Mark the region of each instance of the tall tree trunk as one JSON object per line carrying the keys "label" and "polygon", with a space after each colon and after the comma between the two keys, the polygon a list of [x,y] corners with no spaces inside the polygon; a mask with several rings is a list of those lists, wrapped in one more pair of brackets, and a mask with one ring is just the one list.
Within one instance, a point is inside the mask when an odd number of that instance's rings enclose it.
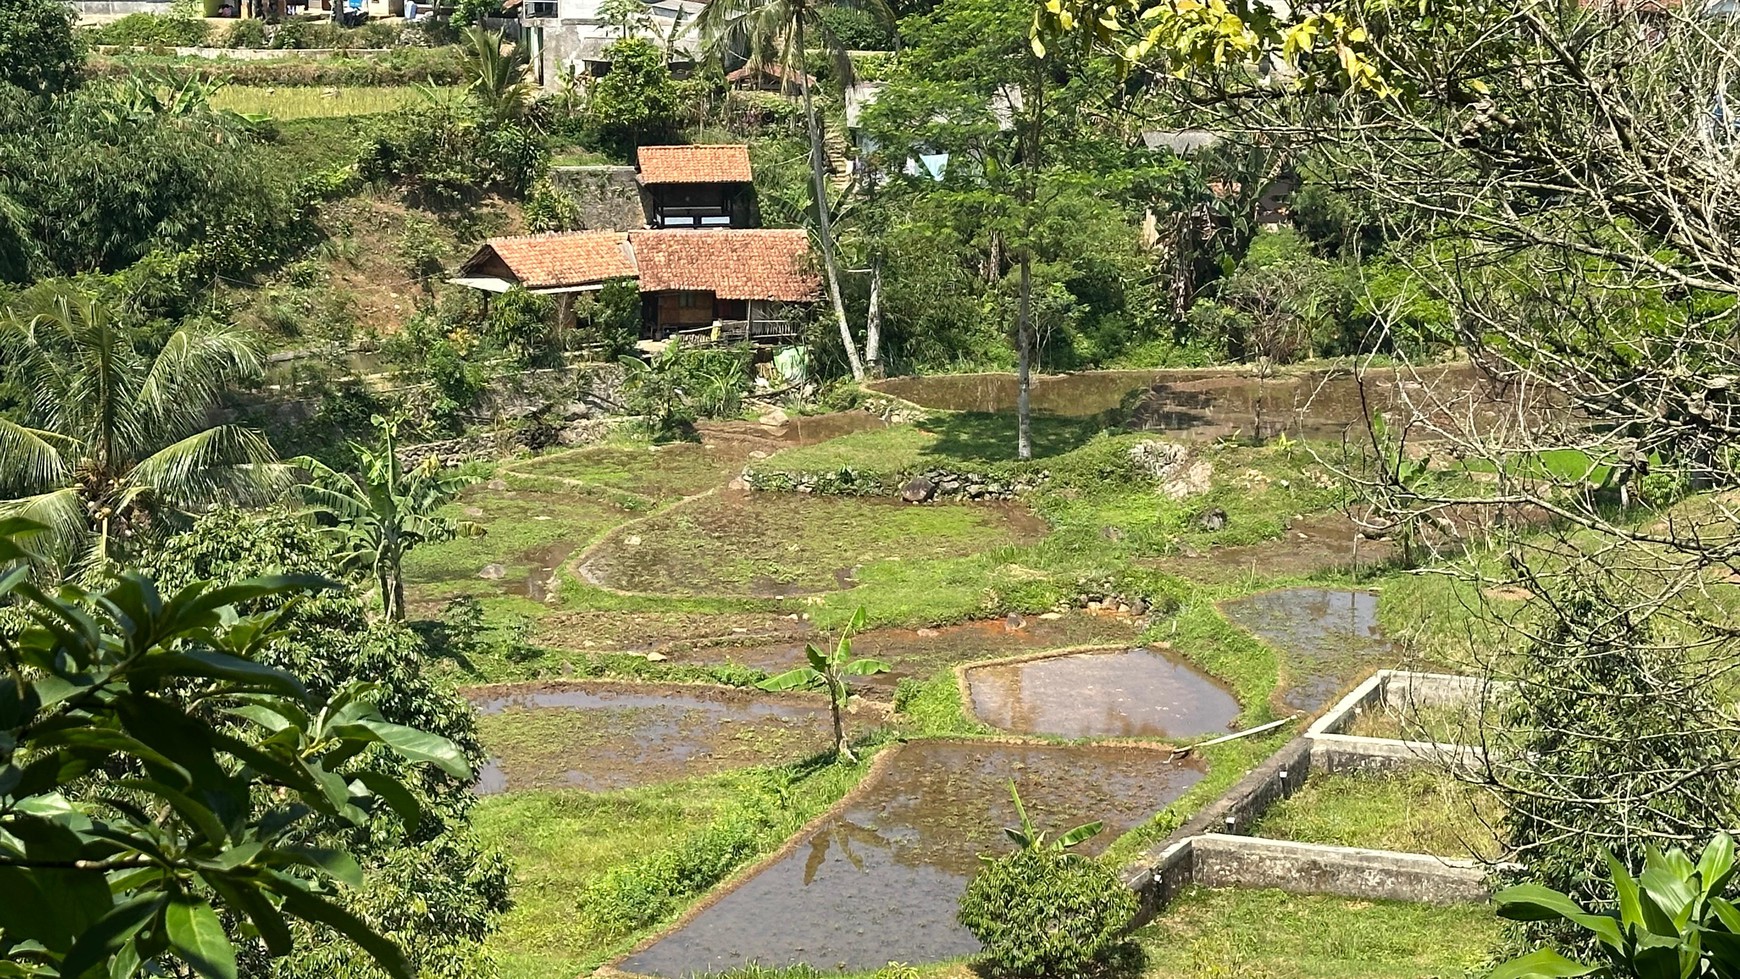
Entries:
{"label": "tall tree trunk", "polygon": [[878,249],[872,252],[872,263],[866,323],[865,359],[867,371],[874,376],[881,376],[882,371],[880,362],[881,300],[883,264],[882,254]]}
{"label": "tall tree trunk", "polygon": [[1019,304],[1016,342],[1018,359],[1017,379],[1018,383],[1017,411],[1018,421],[1018,439],[1017,454],[1019,460],[1031,460],[1032,454],[1030,396],[1030,384],[1032,337],[1030,248],[1023,246],[1019,266]]}
{"label": "tall tree trunk", "polygon": [[1030,114],[1022,130],[1022,175],[1019,192],[1022,215],[1022,239],[1020,243],[1018,320],[1016,335],[1018,367],[1017,372],[1018,460],[1032,459],[1030,392],[1033,339],[1031,264],[1037,194],[1037,182],[1041,165],[1042,128],[1044,113],[1044,67],[1035,60],[1029,60],[1033,72],[1029,91],[1023,93],[1023,110]]}
{"label": "tall tree trunk", "polygon": [[826,180],[823,138],[819,119],[814,110],[809,76],[801,60],[807,50],[801,13],[796,24],[795,49],[800,59],[797,69],[810,142],[810,155],[817,216],[817,227],[822,253],[827,291],[836,315],[837,324],[854,379],[861,382],[865,379],[865,370],[849,326],[840,285],[839,271],[832,231]]}

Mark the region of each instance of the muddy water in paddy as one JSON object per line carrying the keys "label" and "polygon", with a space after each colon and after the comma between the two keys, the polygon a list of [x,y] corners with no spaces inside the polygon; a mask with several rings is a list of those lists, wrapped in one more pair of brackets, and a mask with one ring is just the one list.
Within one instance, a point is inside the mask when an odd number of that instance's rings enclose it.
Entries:
{"label": "muddy water in paddy", "polygon": [[[853,654],[887,662],[891,672],[862,679],[867,687],[892,688],[901,676],[927,676],[962,663],[1074,646],[1132,643],[1140,630],[1135,619],[1123,616],[1071,613],[1057,619],[1013,616],[1007,619],[981,620],[933,629],[876,629],[853,637]],[[672,652],[669,657],[676,662],[707,664],[734,663],[776,673],[802,664],[806,641],[826,645],[833,637],[825,635],[795,635],[781,642],[738,645],[723,644]]]}
{"label": "muddy water in paddy", "polygon": [[1102,737],[1188,737],[1228,731],[1242,709],[1230,691],[1181,660],[1156,650],[1138,649],[1077,654],[975,668],[967,673],[973,711],[986,723],[1007,731],[1077,738]]}
{"label": "muddy water in paddy", "polygon": [[[1150,388],[1158,375],[1151,371],[1095,371],[1070,374],[1034,376],[1030,386],[1030,402],[1033,412],[1072,417],[1087,417],[1126,410],[1129,399]],[[1019,391],[1013,374],[964,374],[895,378],[873,383],[872,388],[928,408],[984,413],[1014,412]]]}
{"label": "muddy water in paddy", "polygon": [[1287,708],[1309,712],[1320,710],[1352,683],[1369,674],[1372,668],[1395,664],[1399,657],[1398,648],[1381,634],[1377,621],[1377,594],[1364,591],[1312,588],[1298,588],[1266,592],[1223,603],[1221,610],[1230,621],[1250,631],[1281,651],[1281,682],[1277,700]]}
{"label": "muddy water in paddy", "polygon": [[782,857],[724,895],[677,930],[619,964],[626,971],[672,978],[725,969],[754,961],[766,967],[802,963],[824,970],[870,971],[893,961],[933,962],[974,953],[978,943],[954,920],[958,899],[980,864],[977,855],[1008,850],[1001,828],[1016,823],[1005,782],[1013,777],[1036,824],[1058,831],[1096,818],[1106,821],[1106,832],[1082,848],[1096,853],[1122,832],[1148,819],[1201,778],[1203,772],[1187,763],[1170,764],[1165,750],[927,742],[903,746],[888,768],[815,832],[797,841]]}
{"label": "muddy water in paddy", "polygon": [[597,682],[521,684],[473,689],[466,693],[480,715],[480,735],[493,757],[480,777],[478,792],[564,787],[603,791],[697,776],[751,765],[790,762],[827,748],[829,737],[828,708],[818,696],[774,697],[722,687]]}
{"label": "muddy water in paddy", "polygon": [[[1490,382],[1471,366],[1456,366],[1408,372],[1373,370],[1366,373],[1363,401],[1360,381],[1350,372],[1308,371],[1264,377],[1227,371],[1181,370],[1153,371],[1100,371],[1036,377],[1030,390],[1034,413],[1078,418],[1099,417],[1109,426],[1203,439],[1237,436],[1268,438],[1280,433],[1315,439],[1338,439],[1352,427],[1362,433],[1368,407],[1392,412],[1406,405],[1418,406],[1442,420],[1451,415],[1490,425],[1506,405]],[[1012,374],[978,374],[898,378],[876,383],[875,388],[928,408],[999,414],[1014,411],[1018,386]]]}

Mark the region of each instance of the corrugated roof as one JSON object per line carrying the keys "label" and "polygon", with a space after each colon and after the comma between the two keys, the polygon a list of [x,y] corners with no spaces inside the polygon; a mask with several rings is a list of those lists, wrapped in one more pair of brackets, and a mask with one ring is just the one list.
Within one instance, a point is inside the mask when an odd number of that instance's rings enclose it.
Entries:
{"label": "corrugated roof", "polygon": [[690,146],[643,146],[637,149],[641,183],[652,185],[735,182],[748,183],[752,181],[752,171],[747,146],[742,144],[719,144]]}
{"label": "corrugated roof", "polygon": [[673,290],[711,291],[720,298],[786,301],[808,301],[820,297],[821,280],[811,267],[808,235],[803,229],[716,230],[673,230],[632,232],[631,239],[640,274],[640,289],[646,292]]}
{"label": "corrugated roof", "polygon": [[497,259],[520,285],[528,289],[549,289],[599,283],[614,278],[635,276],[636,269],[626,233],[610,231],[582,231],[489,239],[475,256],[462,267],[462,275],[483,272]]}

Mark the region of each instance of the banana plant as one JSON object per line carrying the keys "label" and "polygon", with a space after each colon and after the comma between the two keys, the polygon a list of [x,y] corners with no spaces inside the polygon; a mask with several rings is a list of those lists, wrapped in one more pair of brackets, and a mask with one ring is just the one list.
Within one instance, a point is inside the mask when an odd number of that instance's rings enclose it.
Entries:
{"label": "banana plant", "polygon": [[1606,852],[1617,908],[1602,913],[1589,912],[1569,896],[1538,884],[1521,884],[1499,892],[1494,898],[1500,916],[1515,921],[1566,921],[1592,934],[1605,961],[1590,963],[1574,960],[1553,949],[1543,948],[1503,964],[1492,973],[1491,979],[1555,979],[1586,976],[1616,979],[1690,979],[1707,976],[1717,979],[1740,979],[1740,911],[1724,896],[1735,874],[1735,842],[1723,832],[1712,839],[1695,863],[1678,847],[1664,852],[1650,847],[1642,874],[1634,879],[1618,859]]}
{"label": "banana plant", "polygon": [[858,607],[832,650],[826,653],[813,644],[807,644],[805,650],[807,665],[764,680],[758,687],[768,691],[781,691],[797,689],[823,689],[829,695],[833,729],[835,755],[851,763],[857,760],[846,740],[842,717],[850,692],[847,678],[879,674],[889,671],[889,665],[879,660],[853,657],[851,637],[865,626],[866,614],[864,608]]}
{"label": "banana plant", "polygon": [[[1046,832],[1036,828],[1029,816],[1013,779],[1008,781],[1011,798],[1019,820],[1019,826],[1004,828],[1005,835],[1022,850],[1037,849],[1047,846]],[[1050,847],[1061,852],[1067,851],[1099,835],[1103,829],[1103,821],[1094,821],[1073,828],[1049,843]],[[985,862],[994,862],[995,857],[981,856]],[[1079,855],[1065,853],[1070,858],[1079,859]]]}

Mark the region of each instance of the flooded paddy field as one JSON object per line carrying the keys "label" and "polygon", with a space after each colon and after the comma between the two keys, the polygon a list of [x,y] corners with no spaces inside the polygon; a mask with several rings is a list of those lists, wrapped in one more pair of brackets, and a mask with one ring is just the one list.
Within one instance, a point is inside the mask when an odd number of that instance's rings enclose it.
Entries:
{"label": "flooded paddy field", "polygon": [[[1368,411],[1401,411],[1446,424],[1492,425],[1513,409],[1503,390],[1474,368],[1465,365],[1408,370],[1373,368],[1359,375],[1347,370],[1293,371],[1266,376],[1226,370],[1099,371],[1035,377],[1029,398],[1035,415],[1096,419],[1109,426],[1203,440],[1233,437],[1270,438],[1280,434],[1313,439],[1338,439],[1351,431],[1361,435]],[[1011,373],[901,377],[875,383],[875,389],[931,409],[990,414],[1013,413],[1019,388]]]}
{"label": "flooded paddy field", "polygon": [[983,722],[1008,732],[1076,738],[1125,737],[1182,738],[1228,733],[1242,708],[1229,689],[1181,659],[1159,650],[1134,648],[1054,656],[971,668],[966,673],[971,709]]}
{"label": "flooded paddy field", "polygon": [[[795,761],[831,747],[827,701],[815,695],[771,695],[725,687],[584,681],[540,683],[474,688],[467,695],[478,712],[481,737],[492,756],[478,788],[483,792],[566,787],[603,791],[693,777],[736,768]],[[863,713],[850,716],[848,730],[855,732],[868,722]]]}
{"label": "flooded paddy field", "polygon": [[1369,591],[1317,588],[1295,588],[1264,592],[1221,604],[1226,618],[1282,651],[1282,669],[1276,700],[1285,709],[1313,713],[1323,708],[1353,684],[1378,668],[1397,664],[1401,650],[1380,632],[1377,619],[1378,595]]}
{"label": "flooded paddy field", "polygon": [[755,874],[705,906],[672,931],[618,963],[623,971],[675,978],[757,962],[765,967],[802,963],[824,970],[868,971],[896,960],[924,964],[973,953],[978,944],[954,919],[955,905],[983,855],[1008,851],[1002,828],[1017,822],[1006,783],[1013,778],[1035,823],[1064,828],[1100,818],[1108,830],[1083,848],[1089,852],[1149,818],[1203,777],[1198,766],[1168,762],[1168,752],[1159,749],[941,742],[921,742],[900,747],[879,762],[879,770],[842,807]]}
{"label": "flooded paddy field", "polygon": [[[1256,737],[1201,753],[1210,761],[1173,765],[1161,743],[1227,734],[1242,717],[1317,709],[1397,652],[1376,630],[1376,594],[1325,587],[1264,592],[1261,587],[1352,569],[1356,527],[1336,509],[1343,496],[1311,454],[1325,445],[1245,444],[1242,415],[1280,411],[1285,385],[1262,379],[1257,401],[1238,401],[1254,379],[1218,372],[1139,372],[1040,380],[1035,452],[1057,477],[1034,481],[1021,501],[905,504],[893,499],[742,490],[744,466],[809,472],[983,469],[1013,456],[1007,414],[940,415],[890,427],[870,412],[700,424],[701,442],[652,447],[627,441],[506,462],[459,507],[489,534],[420,548],[413,559],[419,616],[460,594],[482,600],[484,642],[519,642],[483,652],[469,682],[544,676],[603,678],[470,688],[489,761],[479,809],[500,833],[540,833],[544,814],[567,812],[565,827],[611,812],[610,844],[550,838],[503,930],[501,962],[540,956],[535,978],[582,975],[608,960],[634,972],[673,977],[756,962],[858,970],[962,958],[977,947],[953,919],[957,900],[983,855],[1005,851],[1002,827],[1015,823],[1005,780],[1015,778],[1039,825],[1055,832],[1098,818],[1108,825],[1097,846],[1148,820],[1206,777],[1228,785],[1268,750]],[[833,763],[827,703],[815,693],[766,693],[751,685],[801,663],[806,642],[828,647],[859,605],[870,619],[852,651],[889,663],[890,673],[857,680],[849,731],[911,738],[866,766]],[[1165,421],[1242,438],[1190,447],[1180,473],[1128,472],[1133,446],[1172,435],[1140,427]],[[629,906],[676,861],[714,853],[723,839],[731,848],[683,887]],[[967,411],[1003,412],[1002,380],[918,379],[956,386]],[[1068,745],[977,742],[987,724],[1009,734],[1128,743]],[[1367,574],[1389,555],[1385,544],[1359,541],[1357,566]],[[719,793],[687,816],[689,785]],[[756,820],[753,836],[732,835],[741,819]]]}

